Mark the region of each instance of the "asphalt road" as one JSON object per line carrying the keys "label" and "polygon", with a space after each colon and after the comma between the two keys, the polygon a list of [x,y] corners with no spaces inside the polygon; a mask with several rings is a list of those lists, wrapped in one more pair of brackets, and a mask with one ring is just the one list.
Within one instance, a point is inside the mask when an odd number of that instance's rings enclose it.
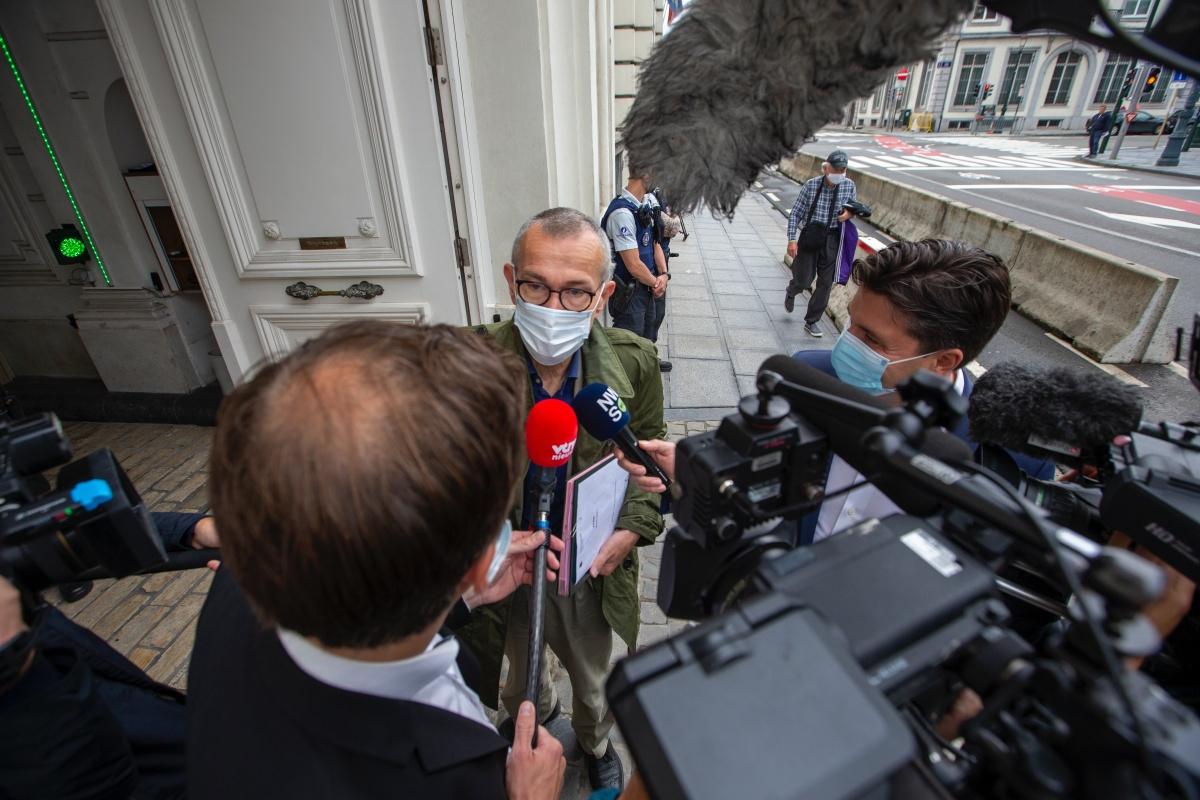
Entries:
{"label": "asphalt road", "polygon": [[[1055,234],[1181,278],[1167,318],[1170,327],[1189,326],[1193,311],[1200,310],[1200,179],[1097,166],[1074,160],[1088,148],[1085,137],[1021,137],[951,134],[878,134],[827,132],[801,149],[823,157],[835,146],[848,152],[852,168],[881,174]],[[1123,150],[1151,147],[1154,135],[1127,136]]]}
{"label": "asphalt road", "polygon": [[[1179,365],[1097,365],[1064,343],[1050,336],[1035,323],[1013,311],[1002,328],[977,361],[985,369],[1003,362],[1102,370],[1124,381],[1139,385],[1147,420],[1187,421],[1200,419],[1200,392],[1193,388]],[[781,214],[787,215],[798,192],[797,183],[775,172],[765,172],[759,177],[760,191]],[[1055,228],[1052,219],[1039,227],[1079,241],[1072,230],[1064,226]],[[875,237],[886,243],[891,239],[860,220],[858,226],[863,234]],[[830,142],[818,140],[815,145],[805,145],[805,150],[825,154],[832,148]],[[963,201],[987,208],[969,195],[963,195]],[[1031,183],[1026,171],[1020,181]],[[853,164],[855,155],[847,149]],[[1193,263],[1193,270],[1200,271]]]}

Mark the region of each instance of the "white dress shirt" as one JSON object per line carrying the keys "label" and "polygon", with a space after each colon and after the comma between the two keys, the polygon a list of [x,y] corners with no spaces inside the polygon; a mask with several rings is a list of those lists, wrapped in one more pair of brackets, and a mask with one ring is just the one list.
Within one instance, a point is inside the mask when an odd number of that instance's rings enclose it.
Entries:
{"label": "white dress shirt", "polygon": [[[859,488],[824,502],[820,508],[814,541],[819,541],[869,519],[884,517],[901,511],[887,496],[870,484],[865,484]],[[826,485],[826,495],[833,494],[863,480],[863,476],[839,456],[835,455],[831,464]],[[954,387],[959,394],[963,393],[965,385],[962,369],[956,371]]]}
{"label": "white dress shirt", "polygon": [[422,703],[449,711],[494,729],[477,694],[466,685],[456,663],[459,647],[458,641],[436,635],[424,652],[408,659],[386,662],[368,662],[341,657],[316,646],[298,633],[279,628],[277,634],[282,646],[297,666],[312,678],[340,689],[392,699]]}

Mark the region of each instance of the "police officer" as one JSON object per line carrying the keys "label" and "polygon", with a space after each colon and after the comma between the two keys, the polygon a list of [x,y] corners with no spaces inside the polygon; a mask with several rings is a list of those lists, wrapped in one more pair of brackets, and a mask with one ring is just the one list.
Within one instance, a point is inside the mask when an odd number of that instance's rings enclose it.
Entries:
{"label": "police officer", "polygon": [[[649,192],[643,173],[630,165],[631,175],[624,190],[609,205],[601,221],[611,243],[618,290],[608,304],[613,316],[613,327],[624,328],[655,343],[665,314],[665,293],[669,275],[666,257],[660,242],[659,209],[654,195]],[[671,370],[670,362],[659,359],[660,370],[664,372]]]}

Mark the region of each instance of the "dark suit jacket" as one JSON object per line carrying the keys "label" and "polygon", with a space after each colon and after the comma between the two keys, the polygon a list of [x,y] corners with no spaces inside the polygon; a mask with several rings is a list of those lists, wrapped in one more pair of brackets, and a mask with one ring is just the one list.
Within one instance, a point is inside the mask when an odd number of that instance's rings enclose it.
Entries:
{"label": "dark suit jacket", "polygon": [[[1028,476],[1044,480],[1053,479],[1054,468],[1052,462],[1009,451],[1019,467]],[[836,377],[836,372],[831,365],[831,350],[796,351],[794,358],[806,364]],[[818,517],[818,513],[812,513],[802,519],[800,525],[800,542],[811,543],[814,537]],[[970,439],[968,419],[964,418],[951,432],[967,443],[975,453],[979,445]],[[969,373],[963,370],[964,381],[963,396],[969,399],[973,389],[973,382]]]}
{"label": "dark suit jacket", "polygon": [[[37,655],[30,670],[0,698],[0,798],[129,798],[176,798],[185,796],[184,773],[185,702],[182,693],[151,680],[143,671],[93,633],[75,623],[49,605],[39,612]],[[167,552],[188,550],[194,525],[204,514],[156,513],[151,515]]]}
{"label": "dark suit jacket", "polygon": [[219,570],[201,614],[189,674],[188,731],[188,785],[190,799],[279,798],[502,798],[506,795],[504,778],[508,743],[492,729],[442,709],[414,702],[392,700],[335,688],[314,679],[299,669],[283,649],[275,632],[260,623],[227,569]]}

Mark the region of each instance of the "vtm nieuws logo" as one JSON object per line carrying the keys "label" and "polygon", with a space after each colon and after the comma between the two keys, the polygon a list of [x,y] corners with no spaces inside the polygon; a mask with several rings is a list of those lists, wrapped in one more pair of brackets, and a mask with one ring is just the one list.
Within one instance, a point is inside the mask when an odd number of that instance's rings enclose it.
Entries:
{"label": "vtm nieuws logo", "polygon": [[576,442],[573,440],[562,444],[552,444],[552,461],[559,463],[565,462],[571,457]]}

